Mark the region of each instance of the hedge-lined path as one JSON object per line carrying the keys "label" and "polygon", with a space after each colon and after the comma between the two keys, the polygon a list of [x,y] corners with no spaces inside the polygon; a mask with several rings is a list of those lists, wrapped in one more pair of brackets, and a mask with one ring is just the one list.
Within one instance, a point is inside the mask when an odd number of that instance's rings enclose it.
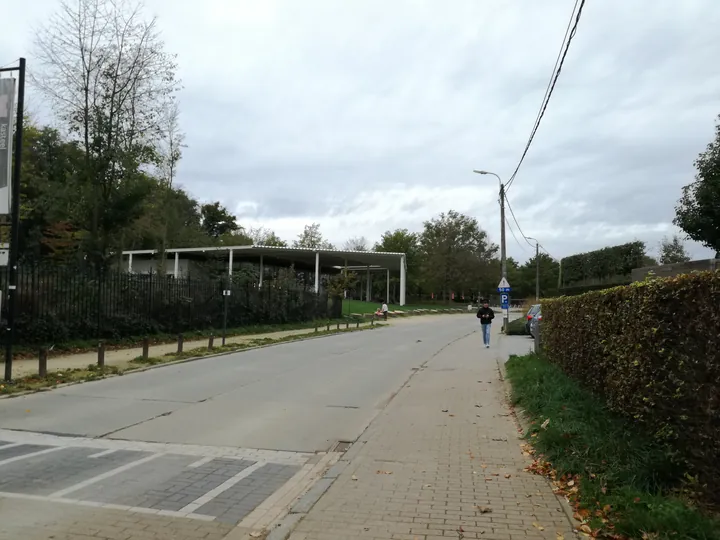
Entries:
{"label": "hedge-lined path", "polygon": [[505,361],[510,353],[525,354],[532,341],[523,337],[498,337],[499,325],[494,325],[494,343],[491,349],[483,348],[481,334],[477,332],[446,347],[414,376],[341,461],[345,468],[338,478],[291,534],[290,540],[430,540],[465,539],[505,540],[574,538],[572,526],[546,479],[523,471],[530,459],[523,456],[516,426],[506,406],[504,383],[499,380],[498,359]]}
{"label": "hedge-lined path", "polygon": [[[96,364],[98,356],[96,351],[48,357],[48,373],[65,370],[84,368],[91,364]],[[239,344],[266,339],[279,339],[291,336],[303,336],[315,333],[314,328],[310,328],[234,336],[225,338],[227,344]],[[142,355],[142,347],[108,350],[104,353],[106,366],[115,366],[121,369],[125,369],[130,366],[132,360]],[[38,358],[33,358],[13,359],[13,378],[38,374]],[[177,352],[177,343],[167,343],[149,346],[149,357],[159,357]],[[183,350],[187,351],[208,346],[208,338],[186,340],[183,345]],[[392,326],[411,324],[420,321],[418,317],[407,316],[402,318],[391,318],[388,322]],[[426,323],[430,319],[434,320],[449,315],[422,315]],[[215,336],[215,346],[221,345],[221,336]],[[369,326],[370,320],[361,320],[361,326]],[[336,324],[332,324],[331,329],[336,328]],[[356,323],[350,323],[352,328]],[[320,326],[320,331],[326,327]]]}

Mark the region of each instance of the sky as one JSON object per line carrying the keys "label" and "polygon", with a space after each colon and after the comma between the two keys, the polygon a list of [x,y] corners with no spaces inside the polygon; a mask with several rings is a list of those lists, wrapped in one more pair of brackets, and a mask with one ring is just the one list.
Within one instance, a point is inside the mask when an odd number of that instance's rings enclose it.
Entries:
{"label": "sky", "polygon": [[[267,227],[292,241],[307,223],[319,222],[324,235],[338,246],[351,237],[365,236],[372,244],[388,229],[422,230],[423,222],[451,209],[473,216],[496,244],[501,239],[497,178],[473,174],[473,169],[488,169],[507,181],[519,160],[546,90],[575,0],[392,0],[203,0],[145,0],[147,17],[156,16],[168,50],[176,54],[183,86],[180,96],[181,124],[188,138],[176,181],[201,201],[218,200],[236,214],[242,227]],[[680,232],[671,224],[682,187],[694,179],[694,160],[712,139],[720,107],[720,72],[715,67],[720,56],[720,3],[716,0],[587,0],[580,24],[539,130],[507,197],[524,234],[538,239],[551,256],[558,257],[641,239],[653,253],[662,237]],[[0,66],[24,55],[33,69],[33,30],[57,9],[59,0],[32,0],[32,11],[17,1],[3,8],[13,25],[0,33]],[[508,211],[507,253],[521,262],[533,254]],[[694,259],[712,256],[712,252],[690,241],[687,246]],[[42,97],[30,89],[29,109],[44,110]]]}

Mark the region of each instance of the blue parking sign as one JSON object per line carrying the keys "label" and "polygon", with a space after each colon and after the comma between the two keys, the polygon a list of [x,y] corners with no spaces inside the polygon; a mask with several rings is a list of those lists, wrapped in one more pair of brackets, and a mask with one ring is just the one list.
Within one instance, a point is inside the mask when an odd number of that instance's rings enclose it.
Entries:
{"label": "blue parking sign", "polygon": [[501,308],[504,309],[508,309],[509,307],[509,294],[503,292],[500,296],[501,302]]}

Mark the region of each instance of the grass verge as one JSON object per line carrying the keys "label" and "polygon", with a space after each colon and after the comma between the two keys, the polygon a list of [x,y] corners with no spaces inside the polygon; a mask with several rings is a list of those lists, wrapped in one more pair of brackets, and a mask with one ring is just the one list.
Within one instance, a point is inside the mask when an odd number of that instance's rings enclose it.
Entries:
{"label": "grass verge", "polygon": [[[295,330],[311,329],[315,327],[316,321],[304,321],[304,322],[270,325],[254,325],[227,329],[226,337],[232,337]],[[98,345],[98,339],[74,340],[60,343],[48,344],[52,346],[52,356],[60,356],[70,354],[76,354],[95,351]],[[145,336],[130,336],[122,339],[109,339],[103,340],[107,351],[129,348],[140,347]],[[222,329],[210,329],[181,332],[185,340],[190,341],[207,338],[211,335],[218,337],[222,333]],[[14,348],[13,358],[36,358],[40,345],[21,345]],[[177,333],[161,333],[149,335],[150,346],[177,342]],[[344,324],[347,319],[329,320],[322,319],[316,322],[322,327],[328,324],[335,325],[339,322]]]}
{"label": "grass verge", "polygon": [[244,350],[265,346],[336,334],[362,331],[385,327],[385,324],[377,323],[373,326],[363,324],[358,327],[341,328],[333,328],[312,333],[306,333],[275,338],[266,337],[245,342],[228,344],[211,348],[203,347],[177,353],[172,353],[157,357],[150,357],[146,360],[139,356],[130,362],[135,366],[124,370],[114,366],[106,366],[102,368],[92,364],[84,368],[70,369],[49,374],[45,377],[29,376],[17,379],[10,383],[0,383],[0,396],[49,390],[63,384],[85,382],[102,379],[111,376],[129,373],[145,367],[194,358],[198,358],[225,353],[240,352]]}
{"label": "grass verge", "polygon": [[[452,302],[447,304],[426,304],[408,305],[402,306],[394,304],[387,305],[390,311],[409,311],[418,309],[435,310],[441,311],[455,309],[466,309],[467,303],[465,304]],[[382,304],[382,302],[368,302],[356,300],[343,300],[343,314],[356,313],[361,314],[374,313]]]}
{"label": "grass verge", "polygon": [[574,508],[578,530],[592,537],[621,539],[636,538],[651,540],[720,540],[720,520],[695,506],[692,500],[692,479],[686,477],[669,449],[657,443],[651,436],[640,432],[632,422],[608,411],[602,402],[583,389],[579,385],[541,357],[532,355],[511,357],[507,364],[507,375],[512,385],[512,402],[526,411],[530,422],[526,436],[532,445],[525,448],[536,457],[529,471],[549,476],[553,481],[557,493],[567,496]]}

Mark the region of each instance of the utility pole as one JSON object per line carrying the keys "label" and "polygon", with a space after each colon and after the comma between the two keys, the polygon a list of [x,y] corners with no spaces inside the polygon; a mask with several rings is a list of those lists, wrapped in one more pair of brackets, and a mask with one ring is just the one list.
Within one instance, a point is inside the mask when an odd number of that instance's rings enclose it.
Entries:
{"label": "utility pole", "polygon": [[539,302],[540,290],[540,270],[539,247],[539,243],[536,239],[536,302]]}
{"label": "utility pole", "polygon": [[536,238],[525,236],[526,240],[532,240],[536,242],[536,296],[535,298],[536,302],[539,302],[540,292],[540,270],[539,247],[539,242]]}
{"label": "utility pole", "polygon": [[[505,186],[499,176],[495,173],[482,170],[474,170],[475,173],[485,175],[493,175],[498,179],[499,185],[499,194],[501,229],[501,279],[507,280],[506,240],[505,199]],[[509,316],[509,307],[508,310],[503,310],[503,332],[507,332]]]}
{"label": "utility pole", "polygon": [[[500,208],[501,230],[501,279],[507,279],[507,269],[506,246],[506,232],[505,225],[506,227],[505,212],[505,187],[499,177],[500,185],[500,189],[499,193],[500,197]],[[509,307],[507,310],[503,310],[503,332],[507,334],[509,319]]]}

